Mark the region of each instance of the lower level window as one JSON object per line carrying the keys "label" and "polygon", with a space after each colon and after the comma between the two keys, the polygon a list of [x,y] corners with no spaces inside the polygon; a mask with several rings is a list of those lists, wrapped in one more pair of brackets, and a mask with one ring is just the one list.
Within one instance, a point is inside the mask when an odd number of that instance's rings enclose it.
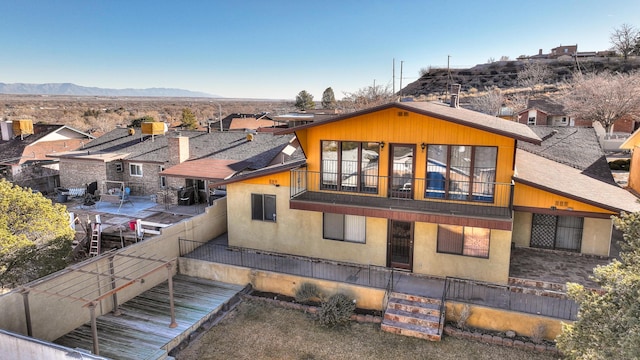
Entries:
{"label": "lower level window", "polygon": [[437,251],[440,253],[446,253],[485,258],[489,258],[490,229],[482,228],[458,226],[454,225],[439,225],[438,230]]}
{"label": "lower level window", "polygon": [[251,194],[252,208],[252,219],[255,220],[267,221],[276,222],[276,195],[256,194]]}
{"label": "lower level window", "polygon": [[365,243],[366,235],[366,218],[362,216],[348,215],[343,214],[323,213],[323,238],[328,239]]}

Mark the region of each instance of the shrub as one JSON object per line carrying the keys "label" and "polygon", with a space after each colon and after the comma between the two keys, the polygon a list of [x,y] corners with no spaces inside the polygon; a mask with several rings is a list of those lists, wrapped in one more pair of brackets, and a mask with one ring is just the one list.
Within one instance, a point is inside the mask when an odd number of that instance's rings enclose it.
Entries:
{"label": "shrub", "polygon": [[466,329],[468,320],[471,314],[471,309],[469,305],[465,304],[460,311],[460,313],[456,322],[458,328],[462,329]]}
{"label": "shrub", "polygon": [[620,159],[609,162],[609,166],[611,170],[619,170],[628,171],[630,167],[630,159]]}
{"label": "shrub", "polygon": [[327,301],[322,303],[321,307],[318,313],[318,319],[321,324],[328,327],[343,326],[349,323],[351,315],[352,315],[356,307],[355,300],[350,299],[346,295],[338,293],[339,294],[332,295]]}
{"label": "shrub", "polygon": [[538,323],[532,327],[530,339],[535,343],[542,343],[543,338],[544,340],[544,335],[546,331],[546,325],[542,323]]}
{"label": "shrub", "polygon": [[322,301],[324,297],[320,290],[319,290],[315,284],[306,282],[301,284],[299,288],[296,291],[295,296],[295,300],[299,302],[303,303],[311,301]]}

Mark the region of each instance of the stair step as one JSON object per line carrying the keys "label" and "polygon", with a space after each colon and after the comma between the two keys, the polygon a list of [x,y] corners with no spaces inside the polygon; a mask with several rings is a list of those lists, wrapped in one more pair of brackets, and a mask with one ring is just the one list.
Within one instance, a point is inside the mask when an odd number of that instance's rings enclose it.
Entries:
{"label": "stair step", "polygon": [[381,329],[388,332],[401,335],[414,337],[434,341],[441,341],[441,336],[438,332],[438,328],[426,327],[418,325],[402,323],[385,319],[381,324]]}
{"label": "stair step", "polygon": [[384,315],[384,319],[386,319],[402,323],[419,325],[425,327],[433,327],[438,328],[439,326],[440,316],[427,315],[416,313],[412,313],[401,310],[395,309],[387,309]]}
{"label": "stair step", "polygon": [[421,302],[416,302],[404,299],[398,298],[390,298],[388,302],[388,308],[391,308],[405,311],[413,313],[418,313],[428,315],[439,316],[440,310],[440,304]]}
{"label": "stair step", "polygon": [[435,304],[439,305],[441,303],[441,299],[431,298],[415,295],[406,294],[394,292],[390,293],[390,298],[400,299],[407,300],[411,302],[417,302],[422,303]]}

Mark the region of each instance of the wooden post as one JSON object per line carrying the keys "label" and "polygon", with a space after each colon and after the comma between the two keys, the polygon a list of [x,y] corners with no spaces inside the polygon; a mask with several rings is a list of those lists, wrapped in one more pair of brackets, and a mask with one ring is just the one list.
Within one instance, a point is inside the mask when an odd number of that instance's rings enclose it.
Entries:
{"label": "wooden post", "polygon": [[93,354],[98,355],[99,355],[99,345],[98,341],[97,322],[95,310],[96,304],[94,301],[89,304],[89,308],[91,316],[91,328],[92,332],[93,348]]}

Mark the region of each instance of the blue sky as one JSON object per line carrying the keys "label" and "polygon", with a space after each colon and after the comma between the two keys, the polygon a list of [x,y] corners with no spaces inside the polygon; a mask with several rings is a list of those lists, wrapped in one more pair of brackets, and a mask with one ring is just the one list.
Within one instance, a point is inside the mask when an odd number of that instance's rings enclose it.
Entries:
{"label": "blue sky", "polygon": [[605,50],[610,47],[609,33],[624,22],[640,28],[640,0],[571,0],[501,1],[494,0],[452,1],[411,0],[395,1],[303,1],[263,1],[63,0],[3,0],[0,6],[0,83],[49,83],[70,82],[78,85],[121,89],[158,87],[179,88],[236,98],[293,99],[300,90],[307,90],[319,101],[326,87],[332,87],[337,98],[373,83],[392,86],[392,62],[396,58],[396,91],[399,87],[400,61],[403,61],[403,86],[416,80],[420,69],[430,66],[446,66],[449,55],[451,67],[467,67],[506,55],[513,59],[523,54],[534,55],[541,47],[545,53],[559,45],[578,44],[579,51]]}

